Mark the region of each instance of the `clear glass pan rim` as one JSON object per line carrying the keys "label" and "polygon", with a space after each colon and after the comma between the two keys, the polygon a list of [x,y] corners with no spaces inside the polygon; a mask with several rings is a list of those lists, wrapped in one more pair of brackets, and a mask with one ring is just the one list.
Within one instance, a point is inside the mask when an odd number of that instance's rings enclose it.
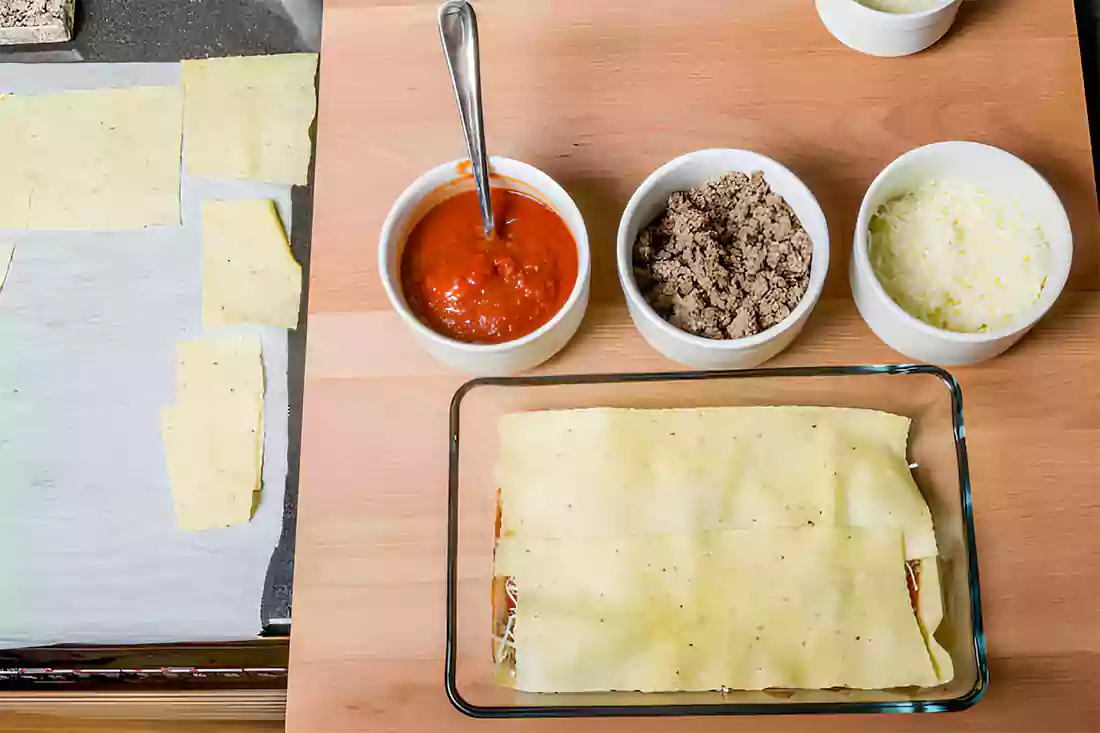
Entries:
{"label": "clear glass pan rim", "polygon": [[[969,709],[985,694],[989,679],[979,586],[978,564],[964,426],[962,392],[957,380],[947,371],[937,366],[918,364],[887,364],[883,365],[807,366],[729,370],[547,375],[475,378],[458,387],[450,404],[446,612],[445,691],[454,708],[469,716],[484,719],[661,716],[896,713],[951,712]],[[970,611],[978,676],[973,688],[961,696],[930,700],[870,702],[731,703],[620,705],[485,706],[472,704],[463,697],[457,687],[457,574],[459,531],[459,489],[458,472],[461,404],[465,396],[478,387],[531,387],[615,383],[684,382],[720,379],[868,376],[932,375],[944,383],[950,394],[962,513],[969,558],[967,573],[971,596]]]}

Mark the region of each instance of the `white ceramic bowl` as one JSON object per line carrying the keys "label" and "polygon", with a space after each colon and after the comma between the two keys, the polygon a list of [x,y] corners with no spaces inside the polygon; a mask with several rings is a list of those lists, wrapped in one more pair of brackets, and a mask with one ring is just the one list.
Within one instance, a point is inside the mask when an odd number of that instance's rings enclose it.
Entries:
{"label": "white ceramic bowl", "polygon": [[590,252],[586,228],[580,212],[567,192],[546,174],[530,165],[506,158],[492,157],[490,161],[493,183],[534,195],[553,209],[563,219],[577,246],[578,270],[577,281],[564,306],[553,318],[534,332],[515,340],[497,344],[474,344],[458,341],[436,333],[416,318],[407,304],[401,288],[400,263],[405,240],[413,227],[433,205],[459,191],[473,188],[472,177],[461,173],[466,161],[460,160],[441,165],[429,171],[413,182],[399,197],[385,220],[381,234],[379,252],[379,270],[385,291],[394,308],[428,351],[441,362],[467,373],[488,376],[516,373],[533,367],[545,361],[565,346],[580,325],[588,302],[590,278]]}
{"label": "white ceramic bowl", "polygon": [[926,49],[945,35],[954,22],[961,0],[951,0],[931,9],[913,13],[892,13],[875,10],[860,4],[854,0],[816,0],[816,6],[820,19],[833,36],[849,47],[870,55],[886,57],[904,56]]}
{"label": "white ceramic bowl", "polygon": [[[1047,181],[1025,162],[1001,149],[973,142],[940,142],[912,150],[892,162],[873,181],[862,202],[856,225],[849,276],[855,302],[862,317],[880,339],[896,350],[914,360],[944,365],[972,364],[998,355],[1018,341],[1053,304],[1066,284],[1072,258],[1072,236],[1068,219],[1060,200]],[[1027,216],[1037,219],[1048,243],[1050,268],[1046,284],[1038,301],[1012,327],[985,333],[957,333],[936,328],[908,314],[890,298],[874,274],[868,255],[868,227],[870,219],[880,205],[895,197],[917,188],[931,180],[959,180],[984,189],[991,197],[1019,203]]]}
{"label": "white ceramic bowl", "polygon": [[[747,368],[759,365],[778,354],[792,342],[804,325],[821,294],[828,268],[829,238],[826,219],[816,199],[804,183],[785,167],[765,156],[749,151],[733,149],[706,149],[683,155],[658,168],[643,182],[630,199],[620,221],[617,238],[617,259],[619,279],[625,294],[629,312],[636,326],[649,344],[672,360],[700,369]],[[813,247],[809,285],[802,299],[785,320],[760,333],[740,339],[716,340],[690,334],[668,323],[648,305],[636,283],[633,272],[633,248],[639,231],[653,221],[667,206],[669,196],[731,171],[747,173],[761,171],[774,192],[782,196],[791,207],[811,239]]]}

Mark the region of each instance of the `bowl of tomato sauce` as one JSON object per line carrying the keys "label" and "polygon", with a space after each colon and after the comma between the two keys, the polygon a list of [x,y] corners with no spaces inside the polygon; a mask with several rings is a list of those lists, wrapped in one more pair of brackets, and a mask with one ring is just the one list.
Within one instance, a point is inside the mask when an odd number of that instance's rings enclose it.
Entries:
{"label": "bowl of tomato sauce", "polygon": [[491,196],[496,225],[493,237],[485,237],[477,195],[467,161],[456,161],[433,168],[411,184],[397,200],[382,227],[378,267],[390,302],[426,349],[442,363],[478,376],[517,373],[541,364],[563,348],[579,327],[588,303],[590,275],[589,243],[583,218],[568,192],[547,175],[531,165],[505,158],[490,158]]}

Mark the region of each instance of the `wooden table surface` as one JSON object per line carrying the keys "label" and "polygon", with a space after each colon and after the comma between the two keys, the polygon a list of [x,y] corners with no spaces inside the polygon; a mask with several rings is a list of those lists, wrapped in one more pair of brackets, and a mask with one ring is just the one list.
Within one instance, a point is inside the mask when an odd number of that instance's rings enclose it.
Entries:
{"label": "wooden table surface", "polygon": [[[1072,0],[975,0],[965,3],[953,33],[930,51],[905,59],[875,59],[844,48],[821,27],[810,1],[480,0],[479,12],[489,149],[540,166],[572,192],[589,225],[594,270],[592,303],[578,336],[544,371],[662,370],[675,367],[644,344],[628,319],[613,267],[617,220],[631,192],[651,170],[682,152],[714,146],[750,148],[773,157],[801,175],[821,201],[830,225],[834,253],[825,296],[799,340],[775,364],[842,364],[905,360],[876,340],[851,304],[846,272],[854,221],[864,190],[882,167],[909,148],[943,139],[970,139],[998,145],[1027,159],[1051,181],[1068,208],[1077,246],[1069,288],[1051,315],[1010,353],[984,366],[954,370],[964,389],[985,617],[992,679],[988,695],[971,711],[930,719],[939,730],[1100,730],[1100,370],[1100,234]],[[288,726],[291,733],[339,731],[594,730],[664,731],[674,726],[670,720],[478,722],[454,712],[443,692],[447,400],[464,378],[440,366],[419,349],[387,304],[375,268],[378,229],[393,200],[412,179],[431,166],[463,155],[462,137],[434,24],[435,0],[329,1],[325,9],[316,176],[315,228],[310,277],[308,353]],[[676,730],[805,730],[807,718],[675,720]],[[815,730],[916,730],[930,724],[928,716],[865,717],[813,721]]]}

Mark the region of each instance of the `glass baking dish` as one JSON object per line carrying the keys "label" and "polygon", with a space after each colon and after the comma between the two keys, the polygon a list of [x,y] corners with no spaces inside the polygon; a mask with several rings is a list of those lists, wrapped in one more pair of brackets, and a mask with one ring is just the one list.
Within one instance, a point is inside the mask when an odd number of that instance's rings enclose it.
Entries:
{"label": "glass baking dish", "polygon": [[[469,381],[456,392],[451,407],[447,591],[446,690],[451,702],[463,713],[480,718],[808,713],[935,712],[967,709],[980,698],[988,684],[962,409],[962,393],[952,375],[934,366],[886,365],[766,369],[731,371],[486,378]],[[670,407],[809,405],[871,408],[907,416],[913,420],[908,448],[913,474],[932,512],[938,545],[945,618],[935,635],[954,660],[955,674],[952,682],[933,688],[724,691],[680,693],[627,692],[547,694],[521,692],[499,685],[492,650],[492,589],[497,493],[493,473],[496,462],[498,419],[508,412],[596,407],[666,408]]]}

